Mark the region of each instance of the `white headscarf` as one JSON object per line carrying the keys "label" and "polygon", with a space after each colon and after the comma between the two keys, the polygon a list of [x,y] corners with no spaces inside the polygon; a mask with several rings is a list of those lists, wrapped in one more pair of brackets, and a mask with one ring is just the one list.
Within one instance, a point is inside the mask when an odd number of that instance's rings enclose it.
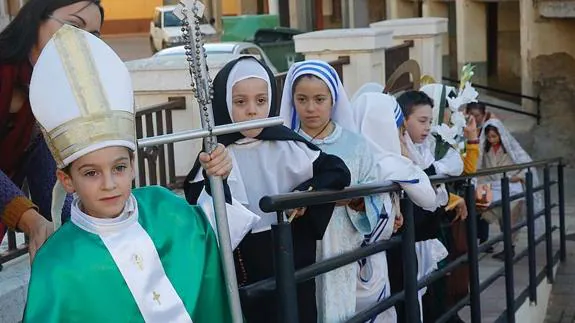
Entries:
{"label": "white headscarf", "polygon": [[[498,130],[501,142],[507,153],[515,164],[527,163],[532,162],[532,159],[505,127],[501,121],[496,119],[490,119],[484,123],[483,127],[480,134],[480,145],[481,149],[480,156],[482,157],[484,153],[483,148],[484,150],[486,139],[487,141],[485,130],[488,126],[494,127]],[[482,169],[482,158],[479,158],[478,169]]]}
{"label": "white headscarf", "polygon": [[403,114],[399,105],[395,97],[381,92],[365,92],[357,97],[353,102],[353,109],[356,123],[359,129],[360,133],[370,140],[383,150],[401,154],[401,147],[398,134],[398,130],[404,122]]}
{"label": "white headscarf", "polygon": [[[489,126],[495,127],[499,133],[500,141],[502,145],[514,164],[519,164],[532,162],[532,159],[522,147],[519,143],[505,127],[501,121],[497,119],[490,119],[484,123],[480,135],[480,154],[478,162],[477,169],[483,169],[483,159],[486,136],[485,129]],[[534,211],[537,212],[541,211],[544,207],[542,192],[538,192],[534,194]],[[536,236],[539,236],[543,231],[542,216],[536,220],[535,226],[536,230]],[[533,187],[538,187],[540,184],[536,168],[531,169],[533,176]]]}
{"label": "white headscarf", "polygon": [[[365,92],[353,101],[353,110],[360,133],[378,149],[381,150],[378,167],[382,169],[381,174],[381,180],[399,180],[402,187],[416,205],[431,211],[436,210],[435,192],[431,185],[428,177],[423,170],[407,158],[402,156],[399,135],[399,128],[404,122],[402,112],[394,96],[378,92]],[[415,184],[414,180],[419,180]]]}
{"label": "white headscarf", "polygon": [[230,118],[233,122],[232,107],[233,107],[232,96],[232,90],[234,85],[243,80],[250,78],[257,78],[266,82],[268,90],[268,114],[271,107],[271,101],[272,92],[268,74],[261,64],[254,60],[246,59],[237,64],[231,69],[226,86],[226,102]]}
{"label": "white headscarf", "polygon": [[353,132],[357,132],[357,127],[353,119],[353,113],[351,109],[351,105],[342,83],[335,69],[329,64],[320,60],[309,60],[300,62],[291,66],[287,74],[283,90],[280,111],[280,115],[284,120],[284,124],[292,130],[297,131],[300,125],[300,120],[297,114],[293,100],[293,89],[294,83],[300,76],[307,75],[312,75],[317,77],[325,83],[330,91],[333,104],[331,115],[331,119],[343,128]]}
{"label": "white headscarf", "polygon": [[384,86],[378,83],[372,82],[363,85],[359,88],[353,96],[351,100],[352,104],[363,94],[366,93],[372,93],[370,92],[379,93],[383,93],[384,91]]}

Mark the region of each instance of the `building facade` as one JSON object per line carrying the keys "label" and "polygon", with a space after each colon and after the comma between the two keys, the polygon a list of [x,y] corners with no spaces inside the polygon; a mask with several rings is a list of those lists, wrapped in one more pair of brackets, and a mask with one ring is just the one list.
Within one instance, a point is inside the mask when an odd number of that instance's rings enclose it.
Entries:
{"label": "building facade", "polygon": [[[542,98],[539,108],[532,101],[524,100],[522,106],[524,110],[531,112],[541,111],[541,124],[533,129],[533,136],[546,140],[536,140],[531,150],[536,158],[563,155],[571,162],[575,162],[575,135],[571,129],[575,119],[575,111],[572,107],[575,98],[575,0],[378,0],[289,0],[290,26],[310,31],[323,24],[324,28],[360,28],[381,20],[420,17],[439,17],[448,18],[448,32],[443,35],[443,75],[456,79],[463,64],[470,63],[476,66],[475,83]],[[303,14],[304,9],[312,14]]]}

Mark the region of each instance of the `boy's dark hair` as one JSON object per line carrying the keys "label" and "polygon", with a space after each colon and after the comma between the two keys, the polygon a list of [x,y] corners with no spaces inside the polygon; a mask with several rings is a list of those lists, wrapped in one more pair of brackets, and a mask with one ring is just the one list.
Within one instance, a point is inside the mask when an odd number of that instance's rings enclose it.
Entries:
{"label": "boy's dark hair", "polygon": [[400,95],[397,99],[398,104],[399,104],[406,119],[414,112],[413,107],[420,105],[428,105],[432,108],[434,104],[433,101],[428,95],[421,91],[410,90],[412,91],[407,91]]}
{"label": "boy's dark hair", "polygon": [[[507,153],[506,149],[501,140],[501,136],[498,129],[495,126],[489,125],[486,127],[485,127],[484,132],[485,136],[487,136],[488,132],[493,131],[499,136],[500,140],[500,145],[503,150],[504,153]],[[487,153],[491,147],[491,146],[490,142],[486,139],[485,141],[484,152]]]}
{"label": "boy's dark hair", "polygon": [[477,110],[480,111],[482,115],[485,115],[486,113],[486,107],[484,103],[480,102],[471,102],[466,105],[466,113],[470,114],[469,113],[473,110]]}
{"label": "boy's dark hair", "polygon": [[[71,170],[72,164],[75,162],[73,162],[71,163],[65,167],[60,170],[66,174],[66,175],[71,176]],[[129,153],[129,158],[131,163],[134,159],[134,155],[135,156],[134,152],[127,148],[125,149],[127,149]]]}

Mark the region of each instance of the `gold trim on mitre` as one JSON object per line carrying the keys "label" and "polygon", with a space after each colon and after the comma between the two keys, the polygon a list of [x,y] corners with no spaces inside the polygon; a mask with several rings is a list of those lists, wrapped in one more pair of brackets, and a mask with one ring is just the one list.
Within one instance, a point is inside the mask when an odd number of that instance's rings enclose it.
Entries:
{"label": "gold trim on mitre", "polygon": [[74,154],[93,145],[106,141],[124,141],[135,142],[135,125],[134,114],[129,111],[112,109],[110,105],[103,85],[99,77],[99,73],[90,47],[85,35],[74,27],[64,25],[53,37],[54,44],[71,88],[80,116],[70,120],[48,132],[44,131],[45,137],[59,168],[67,166],[63,161]]}
{"label": "gold trim on mitre", "polygon": [[118,140],[131,142],[135,142],[135,124],[134,115],[128,111],[117,110],[102,114],[97,114],[73,119],[48,132],[47,135],[50,141],[49,145],[55,154],[53,154],[59,167],[65,167],[64,161],[73,154],[99,142]]}

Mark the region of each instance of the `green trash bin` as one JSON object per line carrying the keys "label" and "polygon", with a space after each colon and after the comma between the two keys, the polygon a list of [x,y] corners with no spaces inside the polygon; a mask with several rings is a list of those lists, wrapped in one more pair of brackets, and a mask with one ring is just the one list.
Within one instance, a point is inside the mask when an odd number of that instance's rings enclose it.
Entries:
{"label": "green trash bin", "polygon": [[228,16],[222,17],[223,31],[221,41],[244,41],[253,38],[257,30],[264,28],[273,28],[279,25],[279,17],[276,15],[243,15],[241,16]]}
{"label": "green trash bin", "polygon": [[258,45],[264,51],[278,71],[279,72],[286,72],[293,63],[304,60],[304,55],[295,52],[295,47],[293,37],[294,36],[303,32],[296,29],[281,27],[276,27],[274,28],[263,28],[258,30],[252,39],[248,40]]}

